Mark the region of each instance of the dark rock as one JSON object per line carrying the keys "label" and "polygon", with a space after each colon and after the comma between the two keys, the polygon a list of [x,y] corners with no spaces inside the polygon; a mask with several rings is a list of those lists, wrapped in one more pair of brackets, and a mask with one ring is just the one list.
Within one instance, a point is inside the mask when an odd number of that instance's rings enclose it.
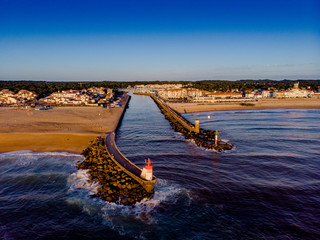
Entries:
{"label": "dark rock", "polygon": [[85,157],[85,161],[78,163],[77,168],[80,169],[89,169],[89,177],[92,181],[97,183],[101,185],[98,189],[94,197],[98,197],[103,199],[109,202],[116,202],[120,204],[127,205],[132,205],[140,201],[145,198],[151,199],[152,194],[148,193],[137,181],[132,178],[127,174],[116,164],[107,150],[105,146],[104,138],[98,136],[82,153]]}

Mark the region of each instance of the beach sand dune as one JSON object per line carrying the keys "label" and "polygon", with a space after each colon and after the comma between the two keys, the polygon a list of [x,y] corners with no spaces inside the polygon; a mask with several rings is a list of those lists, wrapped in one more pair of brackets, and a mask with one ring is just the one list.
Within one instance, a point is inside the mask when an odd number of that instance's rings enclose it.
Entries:
{"label": "beach sand dune", "polygon": [[108,132],[112,131],[121,115],[123,108],[116,108],[108,109],[96,107],[57,107],[52,109],[39,111],[33,110],[19,110],[12,108],[0,108],[0,152],[19,150],[48,151],[66,151],[79,153],[88,146],[89,142],[97,136],[104,135]]}

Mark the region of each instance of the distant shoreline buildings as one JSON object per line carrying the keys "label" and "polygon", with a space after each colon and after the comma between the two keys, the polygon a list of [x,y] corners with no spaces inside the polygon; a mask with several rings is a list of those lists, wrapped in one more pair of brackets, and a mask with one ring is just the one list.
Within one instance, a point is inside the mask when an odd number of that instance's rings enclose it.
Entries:
{"label": "distant shoreline buildings", "polygon": [[21,90],[16,94],[13,92],[7,89],[2,89],[0,92],[0,105],[8,105],[17,104],[21,103],[22,104],[35,100],[38,95],[35,93],[31,91],[25,90]]}
{"label": "distant shoreline buildings", "polygon": [[91,87],[93,88],[78,90],[66,90],[62,91],[54,92],[48,96],[41,98],[37,100],[38,95],[31,91],[25,90],[21,90],[16,94],[8,89],[4,89],[0,91],[0,106],[37,106],[35,105],[44,106],[48,105],[79,106],[104,106],[108,104],[113,107],[115,107],[117,103],[115,100],[115,95],[113,89],[107,88],[108,89],[103,88]]}
{"label": "distant shoreline buildings", "polygon": [[268,90],[254,89],[247,91],[240,91],[237,89],[233,89],[230,91],[225,92],[219,91],[206,91],[193,88],[183,87],[182,88],[182,84],[174,84],[154,85],[150,84],[146,85],[139,85],[135,86],[134,91],[140,93],[154,93],[158,96],[165,100],[176,100],[188,102],[199,103],[205,103],[228,102],[238,102],[255,101],[259,99],[276,98],[276,99],[287,98],[309,98],[313,97],[318,98],[320,97],[320,93],[316,93],[313,91],[305,89],[299,89],[299,84],[297,81],[292,89],[283,90],[273,89]]}
{"label": "distant shoreline buildings", "polygon": [[[273,87],[268,88],[268,90],[256,89],[241,91],[238,89],[232,89],[228,91],[208,91],[192,88],[190,84],[186,85],[180,84],[145,84],[135,85],[132,89],[131,87],[125,90],[132,90],[137,93],[148,94],[155,94],[161,98],[168,101],[179,101],[195,103],[212,103],[235,102],[245,102],[256,101],[260,99],[315,98],[320,98],[320,92],[315,92],[309,89],[299,89],[299,82],[296,82],[292,88],[286,89],[276,89]],[[56,105],[65,106],[103,106],[116,107],[118,103],[115,96],[115,92],[112,88],[92,87],[87,89],[77,90],[72,89],[54,92],[40,99],[36,92],[21,89],[16,94],[8,89],[2,89],[0,92],[0,106],[40,106]]]}
{"label": "distant shoreline buildings", "polygon": [[68,90],[55,92],[48,96],[39,100],[39,102],[43,102],[48,104],[65,105],[91,105],[95,104],[96,105],[110,103],[113,99],[113,89],[108,89],[92,87],[93,88],[78,90],[71,90],[73,89]]}

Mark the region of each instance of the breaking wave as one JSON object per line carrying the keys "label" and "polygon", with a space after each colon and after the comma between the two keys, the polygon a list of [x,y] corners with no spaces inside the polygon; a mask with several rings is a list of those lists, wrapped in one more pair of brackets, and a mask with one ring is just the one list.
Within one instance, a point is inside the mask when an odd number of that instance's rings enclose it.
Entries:
{"label": "breaking wave", "polygon": [[79,170],[75,173],[72,173],[68,178],[68,184],[69,186],[67,203],[79,208],[85,213],[96,217],[100,217],[103,225],[107,226],[122,235],[142,239],[144,238],[143,230],[136,226],[149,226],[157,223],[159,218],[159,211],[166,205],[170,205],[174,204],[181,198],[188,199],[184,202],[189,206],[192,200],[187,190],[177,185],[171,184],[162,179],[158,179],[155,188],[155,193],[151,199],[145,199],[138,203],[132,206],[127,206],[106,202],[104,200],[92,197],[93,194],[97,192],[98,184],[89,181],[87,170]]}

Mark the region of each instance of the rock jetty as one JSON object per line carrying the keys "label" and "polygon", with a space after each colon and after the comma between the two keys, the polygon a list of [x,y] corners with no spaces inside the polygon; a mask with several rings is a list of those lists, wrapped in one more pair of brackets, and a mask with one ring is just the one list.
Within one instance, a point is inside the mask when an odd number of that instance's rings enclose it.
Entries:
{"label": "rock jetty", "polygon": [[145,198],[150,199],[153,194],[146,191],[136,180],[131,177],[118,165],[113,157],[108,151],[106,147],[104,137],[97,137],[82,153],[85,157],[84,161],[77,165],[78,169],[89,169],[89,177],[91,181],[100,184],[97,193],[93,196],[101,198],[106,201],[126,205],[133,205],[138,202]]}
{"label": "rock jetty", "polygon": [[221,141],[221,139],[217,139],[217,144],[215,141],[215,136],[218,131],[206,130],[199,127],[199,132],[195,131],[195,126],[182,117],[180,114],[171,109],[161,102],[154,96],[150,95],[161,111],[174,129],[174,130],[183,134],[186,139],[193,139],[195,143],[199,146],[209,149],[213,149],[220,152],[222,151],[231,150],[233,146],[229,143]]}

